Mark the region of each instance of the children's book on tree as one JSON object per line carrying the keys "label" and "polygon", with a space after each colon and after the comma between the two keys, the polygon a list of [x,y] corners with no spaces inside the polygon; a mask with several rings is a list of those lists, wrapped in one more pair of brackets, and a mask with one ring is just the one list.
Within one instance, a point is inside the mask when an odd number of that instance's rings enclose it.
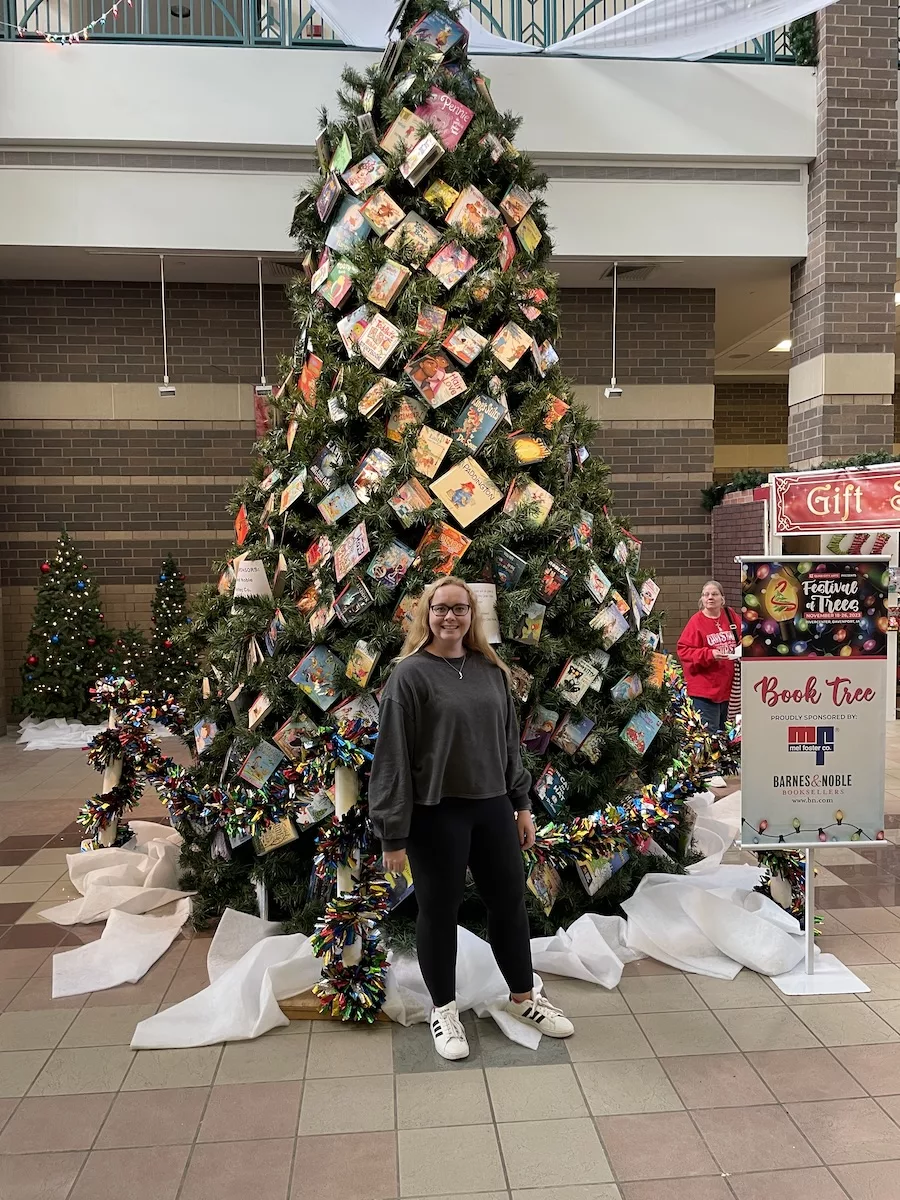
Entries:
{"label": "children's book on tree", "polygon": [[286,444],[288,452],[290,453],[297,432],[299,428],[299,421],[295,418],[291,418],[288,423],[286,430]]}
{"label": "children's book on tree", "polygon": [[445,213],[450,209],[459,194],[458,190],[454,188],[443,180],[438,179],[432,182],[424,193],[424,199],[439,208]]}
{"label": "children's book on tree", "polygon": [[243,716],[249,708],[251,701],[247,689],[243,683],[238,683],[227,697],[226,701],[236,724],[241,724],[241,720]]}
{"label": "children's book on tree", "polygon": [[401,336],[399,329],[380,313],[375,313],[359,338],[357,345],[359,352],[377,369],[381,368],[399,344]]}
{"label": "children's book on tree", "polygon": [[534,894],[546,916],[549,916],[561,889],[561,878],[555,868],[547,861],[535,863],[528,872],[527,881],[527,887]]}
{"label": "children's book on tree", "polygon": [[538,527],[544,523],[552,507],[554,500],[553,495],[544,489],[533,480],[529,479],[514,478],[510,485],[503,507],[503,511],[524,518],[527,512],[531,514],[528,518]]}
{"label": "children's book on tree", "polygon": [[630,606],[623,596],[616,589],[612,589],[610,593],[610,598],[623,616],[627,617],[630,610]]}
{"label": "children's book on tree", "polygon": [[469,37],[462,25],[441,13],[433,12],[421,18],[410,30],[408,36],[408,40],[423,42],[434,47],[443,55],[460,43],[465,43]]}
{"label": "children's book on tree", "polygon": [[337,472],[344,463],[343,455],[337,443],[329,439],[316,453],[310,464],[309,471],[317,483],[324,488],[330,487]]}
{"label": "children's book on tree", "polygon": [[345,197],[330,228],[325,241],[326,246],[341,254],[352,252],[357,245],[368,238],[371,232],[371,227],[362,214],[363,201],[350,197]]}
{"label": "children's book on tree", "polygon": [[412,451],[411,459],[414,469],[428,478],[433,478],[437,471],[452,441],[450,436],[425,424],[421,429]]}
{"label": "children's book on tree", "polygon": [[345,132],[341,138],[329,164],[329,171],[339,175],[349,166],[352,155],[352,151],[348,136]]}
{"label": "children's book on tree", "polygon": [[315,270],[310,277],[310,292],[314,294],[324,282],[328,275],[332,265],[332,257],[326,249],[320,256],[318,264]]}
{"label": "children's book on tree", "polygon": [[508,271],[515,257],[516,251],[516,247],[513,237],[508,228],[503,228],[498,236],[500,246],[498,262],[502,272]]}
{"label": "children's book on tree", "polygon": [[651,651],[655,651],[659,645],[660,641],[660,635],[656,632],[644,626],[640,631],[638,635],[638,640],[644,648]]}
{"label": "children's book on tree", "polygon": [[505,413],[505,407],[496,400],[486,395],[478,395],[463,406],[456,418],[452,432],[453,440],[473,453],[478,451],[503,418]]}
{"label": "children's book on tree", "polygon": [[253,836],[253,847],[257,856],[262,857],[274,850],[297,840],[299,835],[291,817],[285,816],[281,820],[271,823]]}
{"label": "children's book on tree", "polygon": [[531,216],[527,214],[517,226],[515,232],[517,239],[524,250],[533,255],[541,240],[542,234]]}
{"label": "children's book on tree", "polygon": [[532,343],[532,338],[514,322],[507,322],[494,334],[490,344],[492,352],[497,360],[508,370],[512,369],[530,348]]}
{"label": "children's book on tree", "polygon": [[460,193],[446,216],[446,223],[471,236],[478,236],[482,234],[488,221],[500,219],[500,212],[483,194],[475,185],[467,185]]}
{"label": "children's book on tree", "polygon": [[577,862],[576,869],[580,880],[589,896],[595,895],[599,890],[628,860],[628,852],[623,850],[614,854],[611,858],[592,858],[588,863]]}
{"label": "children's book on tree", "polygon": [[400,167],[400,174],[412,186],[417,186],[428,172],[433,168],[444,153],[444,147],[438,138],[429,132],[413,147]]}
{"label": "children's book on tree", "polygon": [[596,665],[586,656],[572,656],[566,662],[554,686],[566,699],[571,705],[577,705],[588,691],[600,673]]}
{"label": "children's book on tree", "polygon": [[314,408],[316,403],[316,386],[323,368],[323,360],[316,354],[310,353],[304,361],[298,382],[298,389],[305,405],[310,410]]}
{"label": "children's book on tree", "polygon": [[559,714],[537,703],[526,719],[521,740],[525,749],[537,755],[545,753],[549,747],[553,733],[559,720]]}
{"label": "children's book on tree", "polygon": [[278,512],[280,516],[298,500],[304,491],[307,478],[307,472],[304,467],[289,482],[281,493]]}
{"label": "children's book on tree", "polygon": [[635,571],[639,565],[642,542],[628,530],[622,530],[622,539],[614,546],[613,557],[622,565],[627,565],[632,554],[636,556],[632,565]]}
{"label": "children's book on tree", "polygon": [[261,494],[266,494],[271,490],[281,477],[281,471],[276,468],[269,471],[259,483],[258,487]]}
{"label": "children's book on tree", "polygon": [[201,756],[217,735],[218,731],[218,727],[214,721],[206,720],[200,720],[193,727],[193,733],[195,741],[195,748],[197,756]]}
{"label": "children's book on tree", "polygon": [[531,465],[547,458],[550,453],[550,448],[543,439],[521,432],[517,432],[509,435],[508,440],[515,454],[518,461],[524,465]]}
{"label": "children's book on tree", "polygon": [[304,714],[297,714],[283,723],[273,736],[272,740],[284,753],[291,761],[296,761],[315,745],[318,737],[317,727],[313,721]]}
{"label": "children's book on tree", "polygon": [[359,639],[349,657],[345,674],[351,680],[361,687],[366,687],[371,677],[380,656],[380,652],[371,648],[370,643]]}
{"label": "children's book on tree", "polygon": [[281,751],[275,746],[268,742],[263,741],[251,750],[244,760],[237,774],[243,780],[258,789],[263,787],[282,761],[283,756]]}
{"label": "children's book on tree", "polygon": [[235,517],[234,526],[237,545],[242,546],[249,536],[250,530],[250,526],[246,506],[242,503]]}
{"label": "children's book on tree", "polygon": [[466,384],[462,375],[453,369],[451,362],[443,353],[423,355],[407,363],[403,370],[419,393],[432,408],[437,408],[466,390]]}
{"label": "children's book on tree", "polygon": [[487,339],[470,327],[464,325],[456,328],[445,338],[442,344],[458,361],[467,366],[473,363],[487,343]]}
{"label": "children's book on tree", "polygon": [[455,150],[474,116],[474,111],[454,97],[434,85],[425,101],[415,109],[415,115],[432,127],[447,150]]}
{"label": "children's book on tree", "polygon": [[600,604],[605,601],[612,587],[611,582],[595,562],[591,561],[588,565],[587,573],[584,580],[585,586],[591,596]]}
{"label": "children's book on tree", "polygon": [[339,722],[343,721],[360,720],[374,724],[378,724],[378,698],[380,693],[363,692],[348,697],[339,703],[333,710],[331,715],[333,719]]}
{"label": "children's book on tree", "polygon": [[376,447],[366,453],[360,463],[351,483],[361,503],[368,504],[373,493],[379,490],[384,481],[394,466],[394,460],[382,448]]}
{"label": "children's book on tree", "polygon": [[602,733],[595,728],[582,743],[579,748],[578,753],[588,759],[593,765],[600,761],[602,749]]}
{"label": "children's book on tree", "polygon": [[614,602],[610,602],[600,609],[590,621],[591,628],[600,631],[603,649],[608,650],[629,630],[628,622]]}
{"label": "children's book on tree", "polygon": [[386,436],[389,440],[398,444],[402,442],[405,431],[412,426],[420,425],[425,418],[426,410],[423,404],[413,397],[402,396],[393,410],[386,424]]}
{"label": "children's book on tree", "polygon": [[585,510],[581,510],[578,518],[572,526],[568,542],[570,549],[591,548],[593,539],[593,515]]}
{"label": "children's book on tree", "polygon": [[644,689],[639,675],[632,672],[622,677],[610,690],[611,697],[616,701],[621,702],[636,698]]}
{"label": "children's book on tree", "polygon": [[414,265],[419,266],[430,255],[440,239],[439,231],[416,212],[412,210],[385,240],[385,247],[392,252],[402,249],[409,255]]}
{"label": "children's book on tree", "polygon": [[535,321],[542,314],[542,309],[541,305],[549,298],[547,293],[541,288],[530,288],[526,294],[526,302],[520,302],[519,307],[525,317],[530,321]]}
{"label": "children's book on tree", "polygon": [[296,608],[303,614],[308,616],[317,606],[321,598],[319,590],[315,582],[307,587],[296,602]]}
{"label": "children's book on tree", "polygon": [[406,592],[399,601],[392,615],[392,621],[400,625],[405,637],[411,624],[419,596],[410,592]]}
{"label": "children's book on tree", "polygon": [[386,393],[397,386],[394,381],[389,378],[381,376],[367,390],[360,400],[358,411],[360,416],[369,417],[381,408],[384,402]]}
{"label": "children's book on tree", "polygon": [[317,198],[316,203],[316,210],[320,220],[324,223],[330,215],[338,199],[342,193],[340,182],[337,176],[333,174],[328,174]]}
{"label": "children's book on tree", "polygon": [[371,607],[374,602],[372,595],[361,578],[353,577],[334,601],[334,611],[336,616],[344,625],[348,625]]}
{"label": "children's book on tree", "polygon": [[651,578],[647,578],[642,583],[640,587],[640,593],[641,603],[645,614],[650,615],[660,593],[660,589],[657,583]]}
{"label": "children's book on tree", "polygon": [[321,173],[327,173],[329,168],[331,152],[328,140],[327,131],[323,130],[317,136],[315,142],[315,147]]}
{"label": "children's book on tree", "polygon": [[364,304],[359,306],[337,323],[337,328],[347,353],[351,358],[356,354],[358,342],[370,319],[370,309]]}
{"label": "children's book on tree", "polygon": [[423,487],[416,478],[412,478],[399,487],[395,494],[387,502],[406,529],[411,526],[416,519],[418,513],[425,511],[432,506],[433,499]]}
{"label": "children's book on tree", "polygon": [[500,202],[499,208],[510,225],[514,227],[520,223],[534,203],[534,197],[528,192],[517,185],[511,185]]}
{"label": "children's book on tree", "polygon": [[357,497],[352,488],[345,484],[325,496],[317,505],[318,510],[328,525],[333,524],[353,509],[359,502]]}
{"label": "children's book on tree", "polygon": [[549,430],[553,428],[566,414],[570,409],[570,405],[559,397],[551,394],[548,398],[548,408],[543,421],[544,427]]}
{"label": "children's book on tree", "polygon": [[526,567],[526,561],[504,545],[500,545],[494,555],[492,567],[494,580],[497,585],[505,590],[511,590],[516,587],[521,579]]}
{"label": "children's book on tree", "polygon": [[549,763],[544,768],[534,786],[535,793],[551,817],[555,819],[565,801],[568,790],[568,781],[556,767]]}
{"label": "children's book on tree", "polygon": [[384,163],[377,154],[371,153],[342,173],[343,180],[353,193],[358,196],[367,190],[384,177],[387,169]]}
{"label": "children's book on tree", "polygon": [[597,669],[598,673],[598,677],[591,685],[591,690],[598,691],[602,691],[603,677],[611,659],[611,655],[606,650],[595,650],[590,652],[587,656],[592,663]]}
{"label": "children's book on tree", "polygon": [[471,543],[469,538],[445,522],[437,521],[426,530],[416,549],[416,566],[424,554],[436,546],[441,553],[437,564],[433,569],[435,574],[450,574]]}
{"label": "children's book on tree", "polygon": [[426,338],[442,331],[447,319],[447,310],[439,307],[427,304],[421,304],[419,310],[416,325],[416,333]]}
{"label": "children's book on tree", "polygon": [[334,703],[337,698],[337,682],[345,672],[345,664],[332,653],[327,646],[319,644],[313,647],[306,653],[290,674],[290,680],[321,709],[326,712]]}
{"label": "children's book on tree", "polygon": [[277,608],[267,628],[264,638],[266,649],[269,656],[273,656],[280,635],[286,627],[286,622],[283,614],[280,608]]}
{"label": "children's book on tree", "polygon": [[415,552],[401,541],[395,539],[386,547],[378,551],[367,569],[367,574],[377,582],[383,584],[390,589],[397,587],[415,559]]}
{"label": "children's book on tree", "polygon": [[511,664],[510,669],[511,678],[510,683],[513,696],[523,704],[528,700],[535,677],[519,664]]}
{"label": "children's book on tree", "polygon": [[382,237],[389,233],[406,215],[404,211],[384,189],[378,189],[365,203],[362,210],[363,215],[377,235]]}
{"label": "children's book on tree", "polygon": [[379,144],[388,154],[406,154],[420,141],[427,131],[423,121],[408,109],[403,108],[391,124]]}
{"label": "children's book on tree", "polygon": [[547,606],[537,602],[532,602],[524,611],[520,625],[514,635],[514,639],[528,645],[538,645],[540,638]]}
{"label": "children's book on tree", "polygon": [[324,821],[334,813],[334,804],[328,792],[323,789],[308,796],[298,798],[295,816],[296,823],[303,828],[308,828]]}
{"label": "children's book on tree", "polygon": [[665,672],[667,661],[667,655],[653,651],[650,656],[650,661],[651,671],[648,680],[650,686],[660,688],[664,686]]}
{"label": "children's book on tree", "polygon": [[631,749],[641,756],[646,752],[662,725],[660,718],[650,710],[642,710],[634,715],[622,731],[620,737]]}
{"label": "children's book on tree", "polygon": [[257,597],[272,599],[272,593],[264,565],[261,561],[244,558],[237,567],[233,599]]}
{"label": "children's book on tree", "polygon": [[474,458],[470,456],[462,460],[431,484],[431,490],[440,499],[457,522],[464,528],[468,526],[502,499],[502,494]]}
{"label": "children's book on tree", "polygon": [[372,303],[384,309],[392,307],[411,273],[408,267],[389,259],[378,269],[366,298]]}
{"label": "children's book on tree", "polygon": [[575,718],[572,713],[568,713],[559,724],[553,735],[552,741],[570,755],[574,755],[584,742],[594,727],[595,723],[590,717]]}
{"label": "children's book on tree", "polygon": [[645,616],[640,594],[630,574],[626,573],[629,595],[629,601],[636,628],[640,630],[642,617]]}
{"label": "children's book on tree", "polygon": [[456,242],[451,242],[440,249],[426,264],[426,269],[437,278],[445,289],[450,290],[477,264],[477,259]]}
{"label": "children's book on tree", "polygon": [[541,378],[545,378],[551,367],[558,363],[559,357],[551,343],[547,340],[539,344],[536,339],[532,339],[531,348],[533,360]]}
{"label": "children's book on tree", "polygon": [[482,627],[488,642],[493,645],[499,644],[503,641],[496,607],[497,599],[496,585],[489,582],[470,582],[469,587],[476,601],[476,608],[481,619]]}
{"label": "children's book on tree", "polygon": [[248,710],[248,728],[252,730],[267,714],[271,710],[273,703],[271,699],[262,691],[255,699]]}
{"label": "children's book on tree", "polygon": [[305,553],[305,558],[308,568],[314,572],[318,570],[329,562],[333,556],[333,547],[329,538],[323,534],[311,544]]}
{"label": "children's book on tree", "polygon": [[346,259],[338,259],[332,267],[325,281],[318,290],[318,295],[328,302],[333,309],[341,309],[352,288],[355,269]]}
{"label": "children's book on tree", "polygon": [[539,587],[539,599],[547,604],[552,601],[570,579],[570,571],[563,563],[554,558],[550,558],[546,564],[543,570]]}
{"label": "children's book on tree", "polygon": [[365,520],[353,528],[350,532],[336,547],[334,557],[334,565],[336,581],[340,582],[354,566],[369,554],[370,550]]}
{"label": "children's book on tree", "polygon": [[309,627],[311,636],[315,637],[330,625],[335,618],[335,612],[333,603],[330,599],[326,599],[310,614],[309,621]]}

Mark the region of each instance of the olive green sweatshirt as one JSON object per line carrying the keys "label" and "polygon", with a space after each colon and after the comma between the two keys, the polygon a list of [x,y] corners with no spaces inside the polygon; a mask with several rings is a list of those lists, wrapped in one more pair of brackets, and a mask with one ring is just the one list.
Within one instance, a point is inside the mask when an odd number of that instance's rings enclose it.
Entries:
{"label": "olive green sweatshirt", "polygon": [[422,650],[396,664],[380,700],[379,729],[368,792],[368,806],[375,830],[385,850],[406,848],[414,804],[437,805],[443,798],[482,799],[508,794],[514,811],[530,810],[531,777],[521,762],[517,716],[505,674],[478,652],[468,651],[465,659],[447,660]]}

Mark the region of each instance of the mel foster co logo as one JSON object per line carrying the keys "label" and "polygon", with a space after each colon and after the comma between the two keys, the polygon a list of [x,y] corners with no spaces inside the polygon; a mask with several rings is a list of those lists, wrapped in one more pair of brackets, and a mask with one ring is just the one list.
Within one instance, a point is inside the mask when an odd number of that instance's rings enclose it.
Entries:
{"label": "mel foster co logo", "polygon": [[824,765],[826,753],[834,751],[834,728],[810,725],[801,725],[787,727],[788,745],[788,752],[815,752],[815,762],[818,767]]}

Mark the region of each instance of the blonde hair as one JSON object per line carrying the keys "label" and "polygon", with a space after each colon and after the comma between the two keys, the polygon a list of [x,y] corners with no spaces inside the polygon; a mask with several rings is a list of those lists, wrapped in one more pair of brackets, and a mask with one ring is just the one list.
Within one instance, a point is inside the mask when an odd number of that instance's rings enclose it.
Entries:
{"label": "blonde hair", "polygon": [[710,579],[706,581],[701,589],[701,594],[698,603],[698,609],[702,609],[703,605],[702,594],[706,589],[707,587],[714,586],[719,592],[722,597],[723,607],[727,607],[727,603],[723,587],[720,582],[714,579]]}
{"label": "blonde hair", "polygon": [[509,667],[497,654],[488,641],[474,595],[468,584],[460,576],[437,576],[423,591],[417,602],[404,644],[395,661],[399,662],[417,652],[431,642],[433,635],[429,623],[430,604],[435,593],[443,586],[455,586],[464,590],[469,598],[471,620],[470,626],[463,638],[463,644],[466,650],[478,653],[500,669],[509,679],[510,675]]}

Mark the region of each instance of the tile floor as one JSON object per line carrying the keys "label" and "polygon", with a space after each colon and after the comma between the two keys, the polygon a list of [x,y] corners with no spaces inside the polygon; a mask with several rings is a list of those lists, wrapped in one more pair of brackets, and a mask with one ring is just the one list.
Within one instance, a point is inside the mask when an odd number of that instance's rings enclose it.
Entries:
{"label": "tile floor", "polygon": [[[466,1017],[473,1054],[461,1065],[435,1058],[426,1027],[347,1028],[327,1022],[297,1022],[252,1042],[205,1048],[132,1053],[127,1046],[136,1021],[204,986],[207,937],[182,936],[139,984],[56,1002],[49,997],[52,952],[98,937],[101,926],[58,929],[36,914],[70,895],[64,858],[80,840],[73,820],[82,799],[98,785],[80,752],[25,753],[0,739],[0,1198],[6,1200],[238,1200],[415,1200],[765,1200],[784,1194],[795,1200],[892,1200],[900,1195],[900,731],[889,734],[886,801],[889,847],[823,850],[818,895],[825,917],[821,944],[851,965],[873,990],[863,997],[785,998],[760,977],[743,972],[732,983],[683,975],[651,960],[631,965],[612,993],[569,980],[548,980],[547,991],[574,1018],[577,1033],[567,1044],[545,1040],[536,1054],[511,1045],[487,1022]],[[156,798],[148,792],[136,816],[160,818]]]}

